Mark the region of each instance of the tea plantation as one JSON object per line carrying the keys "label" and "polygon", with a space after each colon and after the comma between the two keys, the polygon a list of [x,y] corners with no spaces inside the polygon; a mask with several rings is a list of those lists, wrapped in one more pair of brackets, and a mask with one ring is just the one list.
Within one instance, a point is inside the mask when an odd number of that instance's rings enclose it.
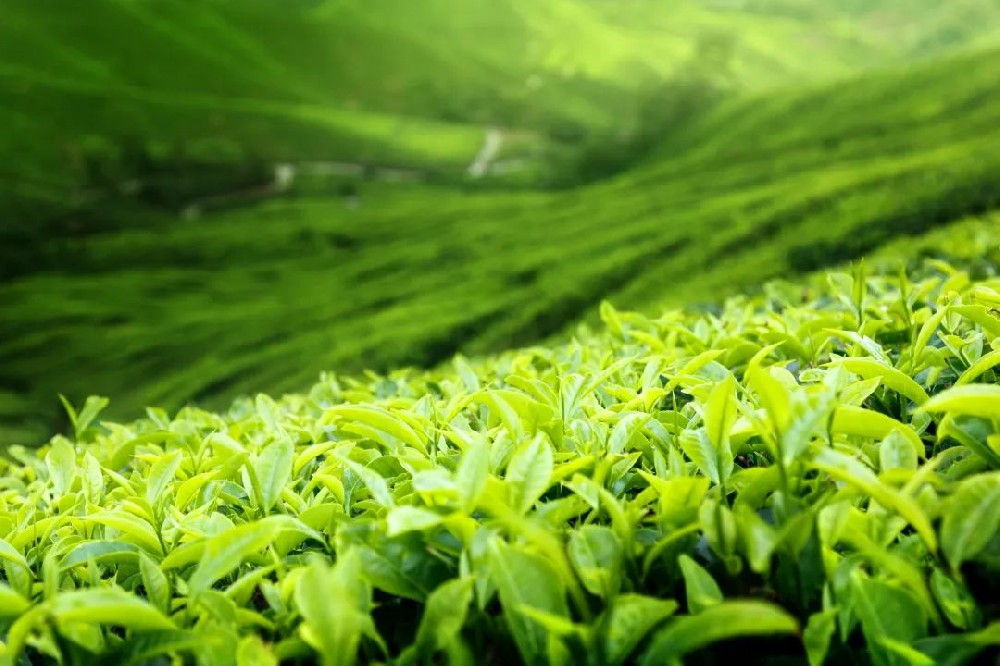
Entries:
{"label": "tea plantation", "polygon": [[326,369],[385,371],[408,363],[432,368],[458,351],[479,354],[544,340],[594,312],[603,298],[625,307],[644,307],[667,296],[677,303],[713,300],[769,279],[849,260],[900,234],[913,234],[1000,206],[1000,96],[996,92],[1000,51],[988,50],[841,82],[731,99],[684,125],[642,163],[611,179],[562,191],[463,190],[445,185],[361,185],[356,209],[337,197],[292,196],[189,220],[143,211],[143,224],[112,225],[98,234],[46,238],[37,257],[20,246],[13,260],[28,258],[26,270],[0,286],[0,423],[10,443],[42,442],[59,423],[59,392],[78,402],[94,392],[112,397],[111,417],[128,418],[150,404],[175,409],[188,402],[219,409],[240,393],[298,391]]}
{"label": "tea plantation", "polygon": [[0,470],[0,663],[293,665],[312,663],[594,664],[852,663],[880,665],[993,663],[1000,645],[1000,280],[996,224],[971,222],[887,249],[862,268],[764,287],[757,296],[732,298],[705,311],[668,309],[654,318],[601,306],[601,327],[563,342],[469,360],[459,357],[438,371],[403,370],[354,378],[327,374],[306,393],[240,400],[224,411],[148,409],[144,418],[118,423],[102,418],[103,398],[68,407],[73,430],[35,451],[13,446]]}
{"label": "tea plantation", "polygon": [[0,666],[711,665],[989,666],[1000,663],[1000,7],[997,0],[434,0],[27,0],[3,3],[0,34]]}

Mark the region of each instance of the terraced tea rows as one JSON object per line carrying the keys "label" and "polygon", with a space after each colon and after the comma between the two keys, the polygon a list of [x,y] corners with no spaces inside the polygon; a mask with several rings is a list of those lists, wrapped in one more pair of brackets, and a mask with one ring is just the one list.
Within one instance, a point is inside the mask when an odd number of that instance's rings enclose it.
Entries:
{"label": "terraced tea rows", "polygon": [[727,103],[690,126],[647,164],[607,182],[567,192],[458,192],[444,187],[363,188],[356,210],[337,199],[291,199],[189,221],[147,219],[147,226],[50,244],[48,260],[56,272],[26,275],[0,288],[0,385],[7,390],[8,438],[32,443],[52,430],[59,392],[79,400],[92,391],[113,396],[113,415],[124,416],[151,404],[174,408],[189,400],[217,408],[243,392],[299,390],[327,368],[384,370],[403,364],[435,365],[457,351],[481,353],[545,339],[593,312],[602,297],[628,307],[644,307],[665,298],[687,302],[713,299],[771,278],[847,260],[902,234],[913,234],[999,206],[1000,102],[995,90],[1000,53],[991,51],[847,83]]}

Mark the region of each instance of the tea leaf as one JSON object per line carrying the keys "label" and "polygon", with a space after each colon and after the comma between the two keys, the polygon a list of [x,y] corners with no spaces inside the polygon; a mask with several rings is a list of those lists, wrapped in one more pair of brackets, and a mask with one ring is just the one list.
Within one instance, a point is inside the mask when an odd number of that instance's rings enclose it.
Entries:
{"label": "tea leaf", "polygon": [[156,505],[160,499],[166,486],[172,481],[181,462],[181,455],[179,451],[174,451],[162,457],[153,465],[146,483],[145,499],[152,506]]}
{"label": "tea leaf", "polygon": [[[330,423],[338,419],[357,422],[369,426],[425,453],[427,452],[426,446],[422,438],[407,423],[383,409],[371,406],[337,405],[326,410],[323,419],[323,423]],[[383,439],[383,443],[391,447],[391,441]]]}
{"label": "tea leaf", "polygon": [[988,419],[1000,418],[1000,385],[986,384],[968,384],[948,389],[934,396],[922,408],[927,412],[946,412],[953,415],[965,415]]}
{"label": "tea leaf", "polygon": [[720,459],[719,469],[723,482],[728,476],[728,471],[732,467],[726,463],[733,458],[729,448],[729,436],[737,417],[736,384],[733,375],[727,375],[725,379],[716,385],[709,397],[705,409],[705,427],[710,441]]}
{"label": "tea leaf", "polygon": [[262,450],[255,464],[256,475],[261,489],[260,504],[265,513],[270,512],[279,498],[281,492],[288,483],[291,477],[294,454],[294,448],[291,440],[282,437],[270,444]]}
{"label": "tea leaf", "polygon": [[0,617],[17,617],[26,612],[31,604],[19,594],[13,590],[4,583],[0,582]]}
{"label": "tea leaf", "polygon": [[964,630],[971,630],[978,626],[981,618],[975,601],[968,589],[958,581],[950,577],[940,569],[935,569],[931,576],[931,587],[935,600],[947,618],[954,626]]}
{"label": "tea leaf", "polygon": [[331,568],[318,561],[314,561],[299,578],[295,590],[295,599],[304,621],[303,638],[319,653],[321,662],[325,666],[348,666],[355,663],[360,643],[369,621],[365,607],[367,594],[360,573],[359,558],[352,550],[342,555],[335,566]]}
{"label": "tea leaf", "polygon": [[712,606],[719,604],[723,601],[723,595],[717,584],[710,574],[685,553],[678,558],[678,563],[683,573],[688,609],[691,614],[697,614]]}
{"label": "tea leaf", "polygon": [[890,664],[895,662],[891,651],[885,654],[884,647],[886,639],[899,643],[908,644],[926,635],[927,619],[917,599],[905,590],[890,583],[865,577],[855,573],[852,580],[852,595],[853,607],[860,619],[863,632],[870,651],[880,662]]}
{"label": "tea leaf", "polygon": [[271,516],[255,522],[232,527],[209,539],[204,543],[197,567],[188,579],[188,586],[194,595],[201,591],[208,590],[211,585],[237,568],[245,558],[260,551],[273,542],[284,531],[294,531],[298,529],[294,522],[284,516]]}
{"label": "tea leaf", "polygon": [[123,511],[106,511],[87,516],[84,520],[90,522],[97,523],[117,530],[151,553],[159,554],[163,552],[159,537],[153,527],[146,521]]}
{"label": "tea leaf", "polygon": [[616,666],[625,663],[649,633],[660,624],[675,613],[677,609],[677,603],[672,600],[666,600],[629,593],[614,597],[607,611],[606,631],[603,638],[603,646],[605,657],[609,666]]}
{"label": "tea leaf", "polygon": [[879,645],[886,650],[892,662],[905,664],[909,666],[936,666],[934,661],[919,651],[905,643],[891,639],[886,638],[879,641]]}
{"label": "tea leaf", "polygon": [[520,513],[524,513],[530,509],[549,486],[553,470],[553,457],[551,449],[544,435],[539,434],[524,444],[514,453],[506,470],[505,481],[512,491],[513,507]]}
{"label": "tea leaf", "polygon": [[757,512],[744,505],[738,505],[735,511],[735,515],[740,537],[745,546],[747,559],[751,569],[758,573],[766,573],[769,568],[771,558],[778,543],[778,536],[773,528],[764,521]]}
{"label": "tea leaf", "polygon": [[719,459],[710,438],[705,430],[701,429],[696,431],[683,433],[678,441],[685,454],[697,465],[699,470],[714,484],[720,484],[723,474],[720,470]]}
{"label": "tea leaf", "polygon": [[395,506],[388,511],[387,518],[387,536],[392,537],[409,531],[423,531],[442,523],[443,517],[431,511],[412,506]]}
{"label": "tea leaf", "polygon": [[354,461],[347,458],[340,458],[341,462],[349,469],[360,478],[362,482],[376,502],[383,507],[390,507],[394,505],[394,501],[387,482],[380,474],[369,467],[360,465]]}
{"label": "tea leaf", "polygon": [[170,613],[170,601],[172,596],[171,585],[157,563],[141,552],[139,558],[140,571],[147,597],[157,609],[165,613]]}
{"label": "tea leaf", "polygon": [[975,557],[1000,530],[1000,471],[965,479],[948,501],[941,527],[942,550],[953,567],[957,569],[963,562]]}
{"label": "tea leaf", "polygon": [[134,544],[122,541],[85,541],[80,543],[67,552],[61,562],[62,568],[67,569],[86,564],[91,561],[100,564],[110,564],[133,563],[137,560],[140,549]]}
{"label": "tea leaf", "polygon": [[413,644],[408,650],[407,658],[401,661],[408,662],[446,650],[453,641],[457,640],[466,621],[468,610],[474,594],[473,580],[469,578],[461,578],[449,581],[438,587],[428,596],[424,613]]}
{"label": "tea leaf", "polygon": [[995,350],[984,355],[966,369],[955,382],[955,386],[970,384],[982,375],[992,369],[1000,365],[1000,350]]}
{"label": "tea leaf", "polygon": [[531,664],[542,662],[548,650],[546,634],[537,623],[524,617],[518,609],[522,606],[535,608],[558,617],[568,618],[569,614],[559,576],[548,561],[535,554],[516,549],[498,539],[493,539],[489,546],[489,566],[500,597],[504,617],[525,662]]}
{"label": "tea leaf", "polygon": [[64,439],[57,439],[45,459],[46,464],[55,494],[62,495],[69,491],[76,477],[76,453],[72,445]]}
{"label": "tea leaf", "polygon": [[620,454],[625,451],[627,445],[637,433],[641,431],[650,418],[650,414],[638,413],[631,413],[626,415],[615,424],[608,442],[607,453],[614,455]]}
{"label": "tea leaf", "polygon": [[895,491],[882,484],[869,469],[856,460],[830,449],[822,449],[813,460],[814,466],[840,481],[856,487],[886,507],[895,510],[899,515],[910,523],[921,537],[929,550],[934,553],[937,549],[937,536],[927,517],[921,508],[915,501],[903,494]]}
{"label": "tea leaf", "polygon": [[929,397],[924,389],[908,375],[882,362],[870,358],[850,357],[836,360],[836,364],[866,379],[879,378],[882,384],[905,396],[919,406],[929,401]]}
{"label": "tea leaf", "polygon": [[925,458],[924,446],[918,435],[912,430],[889,416],[873,411],[855,407],[839,406],[835,412],[832,427],[834,432],[882,439],[888,437],[890,433],[895,432],[904,437],[911,445],[915,454],[921,459]]}
{"label": "tea leaf", "polygon": [[477,443],[465,449],[455,474],[455,478],[462,500],[463,509],[467,512],[474,510],[482,493],[486,486],[489,470],[489,450],[485,443]]}
{"label": "tea leaf", "polygon": [[810,666],[822,666],[826,661],[830,644],[836,628],[837,609],[833,608],[811,615],[802,634]]}
{"label": "tea leaf", "polygon": [[879,444],[879,467],[882,472],[895,469],[916,470],[919,462],[911,443],[898,430],[894,430]]}
{"label": "tea leaf", "polygon": [[624,547],[616,533],[608,527],[595,525],[586,525],[571,534],[567,551],[575,571],[586,589],[592,594],[605,598],[613,596],[618,590],[620,583],[625,554]]}
{"label": "tea leaf", "polygon": [[174,629],[172,622],[154,607],[121,590],[107,588],[85,590],[63,591],[47,602],[52,616],[60,621],[105,624],[120,626],[135,630]]}
{"label": "tea leaf", "polygon": [[279,662],[272,649],[267,645],[257,636],[251,635],[241,639],[236,649],[236,666],[278,666]]}
{"label": "tea leaf", "polygon": [[922,652],[932,658],[935,664],[942,666],[958,666],[969,663],[978,655],[989,647],[1000,645],[1000,621],[994,621],[985,628],[978,631],[962,634],[945,634],[915,641],[914,646]]}
{"label": "tea leaf", "polygon": [[798,633],[798,622],[778,606],[761,602],[743,601],[728,601],[710,607],[697,615],[681,617],[656,634],[650,646],[643,655],[641,664],[648,665],[668,663],[698,649],[716,642],[739,637]]}

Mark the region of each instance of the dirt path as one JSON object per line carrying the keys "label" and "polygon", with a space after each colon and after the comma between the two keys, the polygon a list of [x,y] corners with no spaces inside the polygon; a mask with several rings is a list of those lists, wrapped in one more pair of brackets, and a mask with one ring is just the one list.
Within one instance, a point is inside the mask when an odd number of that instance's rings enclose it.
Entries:
{"label": "dirt path", "polygon": [[[279,195],[290,191],[299,175],[313,175],[328,176],[332,175],[361,177],[365,175],[386,182],[416,182],[426,175],[422,171],[399,168],[372,166],[354,162],[322,161],[288,162],[275,163],[273,171],[273,181],[258,188],[225,193],[202,198],[189,204],[183,213],[187,217],[198,217],[203,207]],[[496,163],[503,144],[503,133],[499,128],[490,127],[485,130],[483,145],[466,171],[474,180],[484,177]]]}
{"label": "dirt path", "polygon": [[468,174],[474,178],[480,178],[486,175],[491,164],[499,154],[503,141],[503,136],[501,131],[496,128],[488,128],[485,135],[483,144],[479,152],[468,169]]}

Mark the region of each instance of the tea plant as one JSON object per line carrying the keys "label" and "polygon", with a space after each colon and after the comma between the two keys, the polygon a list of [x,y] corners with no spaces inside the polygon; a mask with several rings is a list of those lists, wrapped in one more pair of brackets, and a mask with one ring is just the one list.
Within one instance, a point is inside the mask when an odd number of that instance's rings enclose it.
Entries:
{"label": "tea plant", "polygon": [[733,299],[713,313],[669,312],[655,319],[602,307],[606,331],[554,347],[528,348],[476,362],[457,358],[448,372],[401,371],[357,380],[326,375],[306,394],[238,401],[225,414],[185,408],[173,417],[156,408],[132,424],[100,421],[101,397],[69,411],[74,432],[35,452],[13,446],[0,466],[0,661],[11,664],[191,663],[253,665],[311,663],[595,664],[762,663],[963,664],[990,658],[1000,643],[1000,316],[1000,280],[988,269],[979,280],[938,261],[910,275],[831,274],[825,282],[769,285],[760,297]]}

